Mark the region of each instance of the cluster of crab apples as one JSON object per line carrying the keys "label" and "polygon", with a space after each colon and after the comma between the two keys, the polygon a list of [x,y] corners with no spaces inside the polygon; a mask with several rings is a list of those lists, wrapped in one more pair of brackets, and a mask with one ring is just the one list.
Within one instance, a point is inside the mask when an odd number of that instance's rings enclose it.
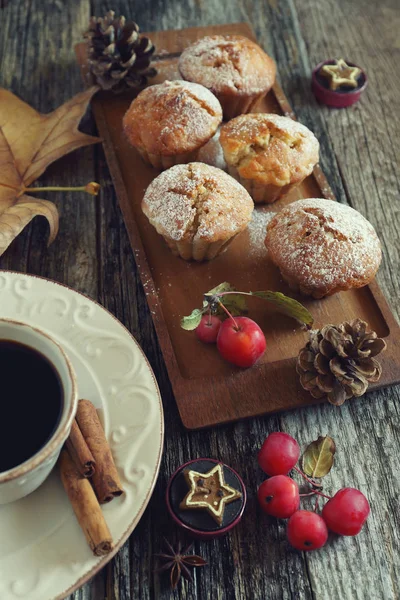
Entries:
{"label": "cluster of crab apples", "polygon": [[307,477],[296,467],[300,454],[300,447],[296,440],[288,434],[281,432],[276,432],[269,435],[264,442],[258,454],[258,462],[260,467],[269,477],[258,487],[258,499],[261,509],[268,515],[282,519],[288,519],[287,528],[287,537],[289,542],[294,548],[304,551],[315,550],[324,546],[328,539],[329,531],[344,536],[354,536],[360,532],[370,512],[370,507],[368,501],[362,492],[354,488],[348,487],[340,489],[332,498],[313,488],[311,493],[328,499],[319,515],[316,511],[300,510],[300,495],[298,483],[287,474],[294,468],[308,481]]}

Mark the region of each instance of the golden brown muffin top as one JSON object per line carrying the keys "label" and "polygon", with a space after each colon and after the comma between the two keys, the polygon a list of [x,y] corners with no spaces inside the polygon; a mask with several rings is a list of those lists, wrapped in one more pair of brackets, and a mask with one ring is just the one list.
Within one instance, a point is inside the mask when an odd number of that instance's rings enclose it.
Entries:
{"label": "golden brown muffin top", "polygon": [[275,62],[255,43],[245,37],[237,35],[226,36],[216,35],[202,38],[185,49],[180,57],[178,66],[181,74],[186,80],[198,82],[216,93],[239,95],[248,95],[266,92],[271,88],[275,80],[276,72]]}
{"label": "golden brown muffin top", "polygon": [[209,90],[198,84],[177,80],[151,86],[143,90],[131,104],[123,119],[123,127],[126,135],[131,144],[139,149],[153,154],[169,156],[194,150],[206,143],[214,134],[222,120],[222,111],[219,101]]}
{"label": "golden brown muffin top", "polygon": [[147,188],[142,203],[142,210],[159,233],[176,241],[202,240],[211,242],[226,239],[245,228],[251,217],[254,205],[249,193],[234,179],[220,169],[201,163],[193,163],[174,166],[160,174]]}
{"label": "golden brown muffin top", "polygon": [[381,245],[372,224],[357,211],[350,207],[331,200],[321,199],[302,199],[291,204],[279,212],[267,226],[267,235],[265,241],[270,257],[289,281],[297,283],[302,290],[319,297],[338,291],[366,285],[375,276],[381,261]]}
{"label": "golden brown muffin top", "polygon": [[281,186],[295,183],[302,180],[312,172],[314,165],[319,161],[319,142],[311,131],[306,127],[290,118],[272,114],[256,113],[238,116],[221,127],[220,141],[226,162],[237,169],[240,176],[246,179],[251,179],[265,185],[271,184]]}

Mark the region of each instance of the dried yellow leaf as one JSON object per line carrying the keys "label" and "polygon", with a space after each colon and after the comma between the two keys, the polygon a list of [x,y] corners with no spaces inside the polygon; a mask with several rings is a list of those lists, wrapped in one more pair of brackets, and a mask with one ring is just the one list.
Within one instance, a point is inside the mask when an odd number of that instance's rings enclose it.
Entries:
{"label": "dried yellow leaf", "polygon": [[41,114],[7,90],[0,88],[0,256],[4,252],[13,240],[35,216],[45,216],[50,225],[49,244],[55,239],[58,231],[58,210],[52,202],[32,197],[25,193],[26,189],[43,173],[49,164],[77,148],[99,142],[100,138],[90,136],[79,131],[78,126],[91,98],[98,88],[92,87],[74,97],[51,113],[46,115]]}
{"label": "dried yellow leaf", "polygon": [[336,450],[335,444],[332,438],[328,436],[320,436],[318,439],[310,443],[307,447],[302,458],[302,465],[303,471],[307,476],[315,478],[321,478],[328,474],[332,467]]}

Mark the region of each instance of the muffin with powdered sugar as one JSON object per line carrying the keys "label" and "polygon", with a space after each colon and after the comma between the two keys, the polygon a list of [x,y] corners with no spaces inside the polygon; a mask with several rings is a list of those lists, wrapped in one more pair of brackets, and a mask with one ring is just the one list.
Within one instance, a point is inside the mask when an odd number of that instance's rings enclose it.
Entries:
{"label": "muffin with powdered sugar", "polygon": [[277,214],[268,225],[265,243],[270,258],[279,268],[283,277],[292,289],[297,290],[304,294],[319,298],[350,289],[362,287],[370,283],[375,276],[381,261],[381,244],[371,223],[357,211],[350,207],[331,200],[321,199],[304,199],[292,203]]}
{"label": "muffin with powdered sugar", "polygon": [[159,169],[166,169],[176,164],[187,163],[196,159],[198,150],[212,138],[222,120],[222,111],[219,101],[209,90],[199,84],[177,80],[151,86],[143,90],[131,104],[123,119],[123,128],[128,141],[138,150],[144,160]]}
{"label": "muffin with powdered sugar", "polygon": [[219,100],[222,106],[225,120],[241,114],[249,112],[254,106],[271,88],[275,81],[276,71],[275,62],[255,43],[244,36],[236,35],[216,35],[204,37],[195,42],[183,51],[178,64],[180,74],[186,80],[199,83],[213,92]]}
{"label": "muffin with powdered sugar", "polygon": [[142,210],[158,233],[162,236],[173,253],[183,259],[200,261],[213,259],[224,250],[238,234],[246,228],[251,219],[254,204],[246,190],[234,179],[218,168],[196,162],[183,165],[177,165],[162,173],[150,184],[145,193],[142,203]]}
{"label": "muffin with powdered sugar", "polygon": [[270,203],[274,202],[304,180],[312,171],[319,158],[319,142],[311,131],[306,127],[290,118],[274,114],[257,113],[238,116],[221,127],[220,142],[228,168],[228,172],[238,180],[249,192],[255,202],[264,203]]}

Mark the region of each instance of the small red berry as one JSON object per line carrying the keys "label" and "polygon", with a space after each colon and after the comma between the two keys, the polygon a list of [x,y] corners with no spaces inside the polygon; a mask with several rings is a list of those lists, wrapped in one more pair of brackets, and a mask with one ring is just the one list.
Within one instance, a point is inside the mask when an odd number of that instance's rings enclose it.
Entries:
{"label": "small red berry", "polygon": [[288,434],[283,432],[273,432],[265,440],[258,454],[258,462],[261,469],[270,476],[277,475],[286,475],[297,463],[300,453],[300,447],[296,440]]}
{"label": "small red berry", "polygon": [[258,489],[258,500],[262,510],[267,514],[279,518],[289,518],[299,507],[300,501],[298,485],[293,479],[284,475],[277,475],[263,482]]}
{"label": "small red berry", "polygon": [[328,530],[324,521],[321,516],[314,512],[303,510],[299,510],[290,517],[287,527],[287,535],[289,543],[298,550],[307,551],[315,550],[324,546],[328,538]]}
{"label": "small red berry", "polygon": [[358,534],[361,530],[370,512],[370,507],[367,499],[362,492],[354,488],[343,488],[336,493],[324,506],[322,512],[322,517],[330,530],[340,535],[347,536],[353,536]]}
{"label": "small red berry", "polygon": [[205,343],[216,343],[217,338],[219,330],[221,326],[221,320],[217,316],[211,315],[203,315],[203,316],[199,324],[195,330],[197,336],[199,340]]}
{"label": "small red berry", "polygon": [[252,320],[246,317],[235,317],[235,322],[231,319],[227,319],[222,323],[217,340],[217,348],[223,358],[237,366],[245,368],[254,365],[263,354],[266,347],[266,342],[265,337],[260,327]]}

